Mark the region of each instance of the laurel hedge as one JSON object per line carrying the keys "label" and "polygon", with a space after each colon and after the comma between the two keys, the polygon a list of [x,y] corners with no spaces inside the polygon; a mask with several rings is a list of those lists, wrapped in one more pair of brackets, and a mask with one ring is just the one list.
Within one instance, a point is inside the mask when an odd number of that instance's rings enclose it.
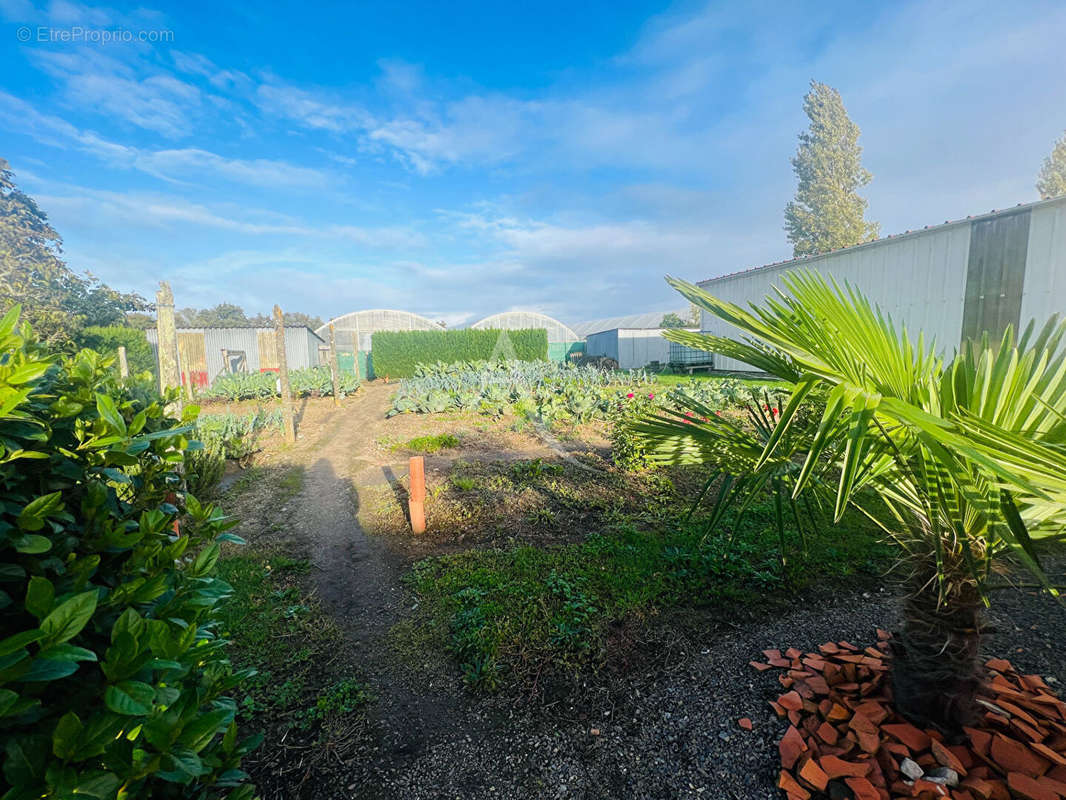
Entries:
{"label": "laurel hedge", "polygon": [[219,635],[218,609],[233,590],[212,575],[224,540],[240,541],[226,531],[235,523],[187,492],[182,474],[185,453],[199,444],[190,440],[197,409],[189,407],[181,420],[168,415],[163,399],[145,382],[118,380],[111,360],[87,348],[72,357],[50,352],[36,342],[28,325],[17,326],[17,306],[0,320],[0,739],[4,800],[49,798],[247,800],[255,793],[239,763],[257,741],[238,738],[232,693],[252,671],[235,672],[226,657],[226,643]]}
{"label": "laurel hedge", "polygon": [[547,359],[548,353],[547,331],[543,328],[512,330],[480,329],[465,329],[430,331],[380,331],[373,334],[371,354],[374,372],[378,377],[401,378],[414,376],[417,365],[440,363],[447,364],[467,361],[504,360],[534,361]]}

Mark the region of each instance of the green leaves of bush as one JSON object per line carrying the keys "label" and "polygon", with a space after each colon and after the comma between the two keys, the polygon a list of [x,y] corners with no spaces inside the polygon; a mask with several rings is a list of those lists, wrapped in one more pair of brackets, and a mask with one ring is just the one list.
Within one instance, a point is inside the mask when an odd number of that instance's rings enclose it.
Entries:
{"label": "green leaves of bush", "polygon": [[[225,642],[216,635],[218,608],[231,588],[211,575],[232,521],[184,491],[181,469],[196,408],[179,421],[166,415],[163,398],[152,397],[132,383],[120,385],[106,359],[89,350],[64,358],[38,347],[27,326],[17,331],[17,309],[0,320],[0,631],[0,747],[3,751],[3,800],[44,797],[250,799],[239,759],[257,742],[237,739],[234,702],[227,695],[248,673],[234,673],[225,657]],[[181,518],[180,536],[172,525]]]}

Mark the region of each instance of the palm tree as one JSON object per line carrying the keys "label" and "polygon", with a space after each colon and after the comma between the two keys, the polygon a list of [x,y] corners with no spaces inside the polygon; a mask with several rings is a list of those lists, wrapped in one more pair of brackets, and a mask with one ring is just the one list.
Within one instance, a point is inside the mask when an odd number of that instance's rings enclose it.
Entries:
{"label": "palm tree", "polygon": [[1057,596],[1058,592],[1042,568],[1034,539],[1066,539],[1066,326],[1054,318],[1038,331],[1031,325],[1017,341],[1009,329],[999,342],[967,340],[948,363],[938,356],[935,344],[911,337],[857,291],[808,272],[792,272],[782,279],[785,289],[749,311],[723,301],[686,282],[667,278],[687,299],[740,330],[740,339],[677,331],[664,334],[679,343],[739,359],[786,381],[790,395],[763,436],[721,424],[720,419],[684,407],[637,422],[652,458],[661,462],[704,462],[724,476],[713,515],[720,518],[723,506],[748,502],[753,492],[787,486],[790,502],[811,493],[828,495],[837,522],[849,505],[867,515],[901,546],[907,568],[903,631],[894,639],[893,690],[898,709],[915,722],[954,731],[973,720],[975,692],[980,684],[979,648],[990,591],[1014,581],[1011,563],[1027,568],[1037,586]]}

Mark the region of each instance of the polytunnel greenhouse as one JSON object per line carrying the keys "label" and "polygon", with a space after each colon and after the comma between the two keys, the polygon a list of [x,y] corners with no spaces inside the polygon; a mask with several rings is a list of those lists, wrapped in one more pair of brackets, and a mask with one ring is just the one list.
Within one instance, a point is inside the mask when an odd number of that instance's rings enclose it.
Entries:
{"label": "polytunnel greenhouse", "polygon": [[570,327],[555,319],[540,313],[524,311],[509,311],[492,315],[474,323],[471,327],[475,329],[510,330],[535,329],[546,329],[548,341],[548,358],[555,361],[567,361],[572,353],[581,353],[584,349],[584,342]]}
{"label": "polytunnel greenhouse", "polygon": [[334,326],[340,370],[355,371],[358,365],[358,374],[365,377],[373,377],[370,356],[373,332],[383,331],[441,330],[441,324],[415,313],[397,310],[373,309],[352,312],[333,318],[314,332],[328,344],[330,323]]}

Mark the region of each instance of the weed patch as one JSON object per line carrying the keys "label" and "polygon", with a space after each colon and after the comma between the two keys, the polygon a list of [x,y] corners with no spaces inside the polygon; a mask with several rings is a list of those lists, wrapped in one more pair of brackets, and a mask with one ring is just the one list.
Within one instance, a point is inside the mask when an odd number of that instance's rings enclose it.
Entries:
{"label": "weed patch", "polygon": [[365,689],[353,676],[337,677],[345,669],[343,660],[338,663],[338,642],[342,635],[335,623],[305,590],[300,579],[311,569],[309,561],[280,554],[269,556],[236,555],[219,560],[219,575],[233,587],[234,594],[223,617],[224,628],[232,642],[232,656],[235,662],[256,667],[258,673],[250,682],[245,695],[239,703],[243,719],[257,727],[307,730],[329,723],[337,716],[353,712],[368,700]]}
{"label": "weed patch", "polygon": [[427,610],[429,625],[444,636],[468,683],[490,690],[508,681],[530,685],[546,672],[574,675],[603,665],[610,626],[614,623],[643,623],[667,607],[765,603],[774,593],[862,574],[882,574],[890,562],[891,549],[878,541],[867,521],[849,518],[813,542],[805,553],[798,548],[784,568],[780,563],[772,502],[754,505],[737,526],[705,539],[700,519],[682,524],[678,518],[662,532],[640,529],[623,514],[609,530],[591,534],[582,543],[545,547],[523,546],[506,549],[474,550],[418,562],[407,579]]}
{"label": "weed patch", "polygon": [[455,448],[459,446],[459,438],[452,434],[438,434],[416,437],[393,447],[394,450],[406,450],[427,453],[436,453],[442,450]]}

